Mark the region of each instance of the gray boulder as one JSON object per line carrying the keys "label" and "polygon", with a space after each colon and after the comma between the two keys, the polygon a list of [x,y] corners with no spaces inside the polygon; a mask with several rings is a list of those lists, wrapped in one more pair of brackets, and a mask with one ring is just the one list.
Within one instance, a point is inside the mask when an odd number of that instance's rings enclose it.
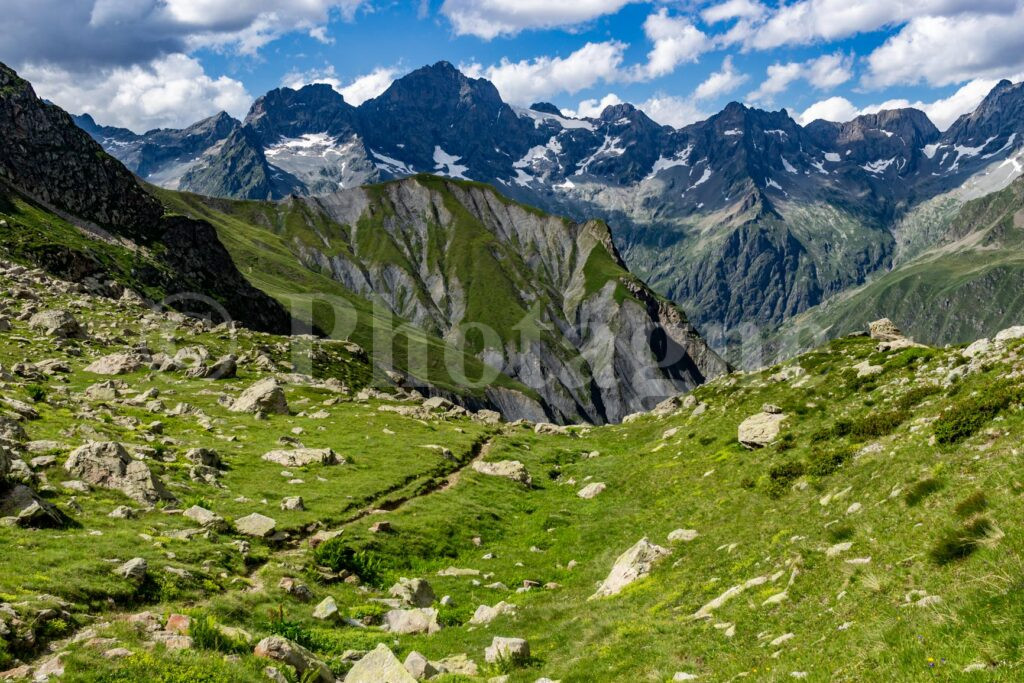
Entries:
{"label": "gray boulder", "polygon": [[265,538],[273,534],[276,527],[276,521],[269,517],[257,513],[253,513],[235,521],[236,532],[246,535],[261,538]]}
{"label": "gray boulder", "polygon": [[645,537],[618,557],[609,574],[599,588],[589,599],[616,595],[627,586],[636,581],[649,575],[654,565],[657,561],[671,553],[669,549],[653,544]]}
{"label": "gray boulder", "polygon": [[416,607],[428,607],[433,604],[436,598],[434,591],[430,585],[426,580],[419,578],[410,579],[402,578],[389,591],[390,595],[401,600],[404,603]]}
{"label": "gray boulder", "polygon": [[361,658],[348,673],[345,679],[345,683],[415,683],[416,679],[397,658],[385,644],[381,643],[373,650]]}
{"label": "gray boulder", "polygon": [[773,412],[762,412],[749,417],[738,426],[738,440],[744,446],[751,449],[761,448],[774,442],[779,436],[782,424],[786,418],[785,414]]}
{"label": "gray boulder", "polygon": [[262,456],[263,460],[287,467],[300,467],[314,464],[333,465],[338,463],[338,458],[331,448],[297,448],[295,449],[281,449],[269,451]]}
{"label": "gray boulder", "polygon": [[231,412],[239,412],[254,413],[261,412],[269,414],[288,414],[289,410],[285,395],[283,390],[274,378],[265,378],[247,388],[232,404],[230,408]]}
{"label": "gray boulder", "polygon": [[62,310],[48,310],[34,314],[29,320],[29,327],[41,331],[49,336],[60,338],[84,338],[85,334],[79,323],[69,312]]}
{"label": "gray boulder", "polygon": [[140,583],[145,579],[148,569],[148,562],[143,558],[138,557],[121,564],[115,571],[116,574],[122,577],[135,582]]}
{"label": "gray boulder", "polygon": [[85,368],[86,372],[103,375],[120,375],[135,372],[143,368],[144,364],[147,360],[138,354],[130,352],[120,352],[105,356],[96,360]]}
{"label": "gray boulder", "polygon": [[530,659],[530,647],[528,642],[523,638],[494,637],[491,646],[487,647],[485,651],[485,660],[489,663],[497,663],[503,661],[510,661],[514,663],[520,663]]}
{"label": "gray boulder", "polygon": [[522,462],[515,460],[510,460],[494,462],[487,462],[478,460],[473,462],[473,469],[478,472],[485,475],[492,476],[504,477],[520,483],[526,486],[532,486],[532,479]]}
{"label": "gray boulder", "polygon": [[175,500],[145,463],[132,459],[121,445],[115,442],[91,442],[72,451],[64,467],[67,472],[92,485],[118,490],[139,503],[153,504],[161,500]]}
{"label": "gray boulder", "polygon": [[271,636],[260,641],[254,649],[254,656],[269,659],[287,664],[293,667],[303,681],[316,681],[320,683],[333,683],[336,679],[334,675],[326,665],[303,647],[281,636]]}
{"label": "gray boulder", "polygon": [[399,609],[391,610],[385,613],[383,627],[388,631],[399,634],[411,634],[434,633],[442,629],[438,621],[438,613],[436,609],[430,608],[415,608],[413,609]]}

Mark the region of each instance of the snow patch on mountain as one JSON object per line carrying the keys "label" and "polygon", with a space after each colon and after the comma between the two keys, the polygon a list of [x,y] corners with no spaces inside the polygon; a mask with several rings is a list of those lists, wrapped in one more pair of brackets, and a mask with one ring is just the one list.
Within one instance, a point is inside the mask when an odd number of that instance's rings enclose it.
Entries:
{"label": "snow patch on mountain", "polygon": [[512,107],[514,112],[522,118],[529,118],[534,121],[535,127],[539,128],[546,123],[552,122],[558,124],[564,129],[581,129],[591,131],[595,129],[594,124],[588,121],[577,119],[566,118],[550,113],[517,107]]}
{"label": "snow patch on mountain", "polygon": [[459,179],[469,179],[465,176],[465,172],[469,170],[467,166],[456,164],[462,157],[451,155],[446,152],[439,146],[435,146],[433,157],[435,164],[435,170],[439,171],[447,176]]}

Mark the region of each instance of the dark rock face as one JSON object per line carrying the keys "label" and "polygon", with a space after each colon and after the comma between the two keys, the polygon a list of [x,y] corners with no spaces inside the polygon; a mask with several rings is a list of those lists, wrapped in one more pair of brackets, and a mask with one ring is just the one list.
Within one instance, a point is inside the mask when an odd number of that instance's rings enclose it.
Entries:
{"label": "dark rock face", "polygon": [[251,128],[263,144],[272,144],[281,137],[291,138],[314,132],[338,136],[352,133],[355,108],[345,102],[343,97],[327,84],[313,84],[304,87],[297,91],[287,88],[273,90],[256,100],[245,120],[245,125]]}
{"label": "dark rock face", "polygon": [[563,116],[562,111],[554,104],[546,102],[538,102],[531,105],[529,109],[539,112],[552,114],[558,116]]}
{"label": "dark rock face", "polygon": [[0,179],[54,208],[133,238],[145,241],[153,239],[158,232],[158,224],[163,211],[159,203],[145,192],[127,169],[75,126],[70,116],[61,110],[38,99],[29,83],[19,78],[12,70],[0,63],[0,128],[3,132],[3,143],[0,147]]}
{"label": "dark rock face", "polygon": [[359,106],[358,118],[363,136],[369,148],[401,160],[414,170],[430,172],[438,168],[438,150],[459,158],[458,163],[474,170],[470,177],[503,177],[509,174],[512,160],[495,149],[524,153],[529,148],[535,129],[531,120],[521,118],[502,100],[496,88],[488,80],[468,78],[447,62],[421,68],[400,79],[381,95]]}
{"label": "dark rock face", "polygon": [[294,187],[296,183],[280,182],[285,176],[274,178],[255,132],[250,127],[242,127],[235,130],[227,137],[217,155],[206,165],[189,170],[182,178],[181,187],[190,191],[211,196],[226,196],[244,199],[269,199]]}

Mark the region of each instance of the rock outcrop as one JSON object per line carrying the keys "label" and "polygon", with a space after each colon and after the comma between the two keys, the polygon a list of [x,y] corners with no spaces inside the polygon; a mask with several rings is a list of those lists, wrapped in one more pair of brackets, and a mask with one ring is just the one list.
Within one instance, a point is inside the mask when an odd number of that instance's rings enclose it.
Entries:
{"label": "rock outcrop", "polygon": [[653,544],[645,537],[617,558],[609,574],[596,591],[589,599],[593,599],[615,595],[622,591],[628,585],[648,575],[657,561],[672,553],[669,549]]}

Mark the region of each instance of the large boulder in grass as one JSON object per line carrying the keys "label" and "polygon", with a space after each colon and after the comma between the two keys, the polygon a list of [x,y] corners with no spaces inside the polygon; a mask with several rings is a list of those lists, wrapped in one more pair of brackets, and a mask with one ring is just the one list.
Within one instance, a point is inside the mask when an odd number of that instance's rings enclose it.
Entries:
{"label": "large boulder in grass", "polygon": [[428,607],[435,601],[436,596],[431,586],[426,580],[419,578],[410,579],[402,578],[397,583],[389,589],[390,596],[400,599],[404,603],[416,607]]}
{"label": "large boulder in grass", "polygon": [[333,450],[329,448],[297,448],[295,449],[279,449],[270,451],[262,456],[263,460],[287,467],[300,467],[313,464],[330,465],[338,464],[339,460]]}
{"label": "large boulder in grass", "polygon": [[281,636],[271,636],[259,641],[254,650],[254,656],[278,661],[293,667],[302,681],[315,681],[321,683],[333,683],[336,679],[330,669],[310,652],[301,646]]}
{"label": "large boulder in grass", "polygon": [[496,663],[507,661],[514,663],[522,663],[530,660],[530,647],[528,641],[521,638],[497,637],[492,638],[492,644],[485,651],[485,660],[489,663]]}
{"label": "large boulder in grass", "polygon": [[738,440],[744,446],[750,449],[762,448],[772,443],[780,436],[782,423],[786,420],[786,415],[780,412],[763,411],[748,418],[741,423],[738,428]]}
{"label": "large boulder in grass", "polygon": [[365,655],[352,667],[344,679],[345,683],[415,683],[417,679],[408,670],[397,658],[385,644],[381,643],[376,648]]}
{"label": "large boulder in grass", "polygon": [[868,323],[870,339],[881,341],[894,341],[905,337],[902,332],[889,318],[885,318]]}
{"label": "large boulder in grass", "polygon": [[238,533],[259,538],[265,538],[270,536],[276,530],[276,520],[258,513],[253,513],[235,521],[235,528]]}
{"label": "large boulder in grass", "polygon": [[140,370],[147,360],[138,354],[129,352],[120,352],[105,356],[96,360],[85,368],[86,372],[103,375],[118,375],[131,373]]}
{"label": "large boulder in grass", "polygon": [[269,414],[289,414],[289,409],[283,389],[274,378],[265,378],[248,387],[232,404],[230,408],[231,412],[241,412],[254,413],[261,412]]}
{"label": "large boulder in grass", "polygon": [[47,310],[34,314],[29,320],[30,328],[41,331],[49,336],[65,339],[70,338],[82,339],[86,336],[78,321],[66,310]]}
{"label": "large boulder in grass", "polygon": [[671,553],[669,549],[653,544],[645,537],[617,558],[609,574],[599,588],[589,599],[594,599],[618,594],[628,585],[648,575],[657,561]]}
{"label": "large boulder in grass", "polygon": [[64,465],[66,471],[81,480],[96,486],[118,490],[139,503],[153,504],[161,500],[174,501],[174,496],[170,494],[159,479],[153,474],[145,463],[132,459],[121,444],[114,442],[91,442],[72,451]]}
{"label": "large boulder in grass", "polygon": [[517,460],[509,460],[493,462],[487,462],[478,460],[473,462],[472,466],[474,470],[484,475],[501,477],[507,478],[520,483],[526,486],[532,486],[532,479],[523,463]]}
{"label": "large boulder in grass", "polygon": [[390,632],[398,634],[411,634],[434,633],[442,629],[438,621],[438,610],[431,608],[415,608],[413,609],[399,609],[391,610],[385,613],[383,627]]}

